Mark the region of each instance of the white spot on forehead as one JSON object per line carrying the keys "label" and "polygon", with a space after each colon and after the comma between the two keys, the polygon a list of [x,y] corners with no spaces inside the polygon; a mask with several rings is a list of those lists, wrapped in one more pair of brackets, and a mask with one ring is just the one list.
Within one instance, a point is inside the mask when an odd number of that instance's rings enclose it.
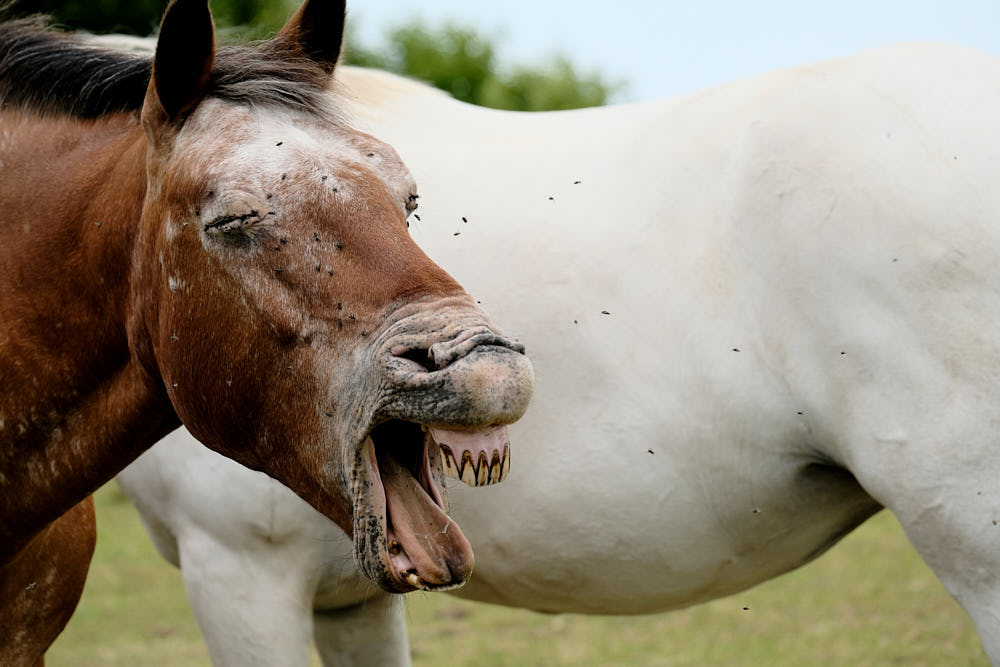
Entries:
{"label": "white spot on forehead", "polygon": [[187,285],[185,281],[178,277],[172,276],[168,276],[168,286],[171,292],[174,292],[180,289],[184,289]]}
{"label": "white spot on forehead", "polygon": [[254,140],[242,145],[232,158],[238,160],[252,156],[260,164],[271,164],[280,169],[291,168],[305,160],[312,162],[318,167],[344,162],[360,162],[361,152],[353,135],[345,131],[321,126],[316,123],[302,124],[285,112],[264,110],[258,116],[257,131]]}
{"label": "white spot on forehead", "polygon": [[[208,100],[196,114],[197,120],[185,125],[186,138],[176,146],[179,153],[198,152],[200,162],[207,165],[210,177],[219,181],[219,187],[230,187],[252,191],[259,190],[270,192],[276,179],[283,174],[298,175],[303,187],[319,187],[323,176],[333,179],[344,166],[357,167],[379,178],[395,198],[404,201],[415,189],[412,177],[393,149],[377,139],[294,110],[267,108],[247,109],[217,100]],[[336,186],[340,196],[352,197],[350,183],[330,180],[326,185]],[[229,121],[223,120],[223,115],[229,115]]]}

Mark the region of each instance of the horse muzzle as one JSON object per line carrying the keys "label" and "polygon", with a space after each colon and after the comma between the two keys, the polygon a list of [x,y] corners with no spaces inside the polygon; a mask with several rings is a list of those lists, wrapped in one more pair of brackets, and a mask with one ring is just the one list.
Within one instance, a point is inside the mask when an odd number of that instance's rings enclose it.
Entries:
{"label": "horse muzzle", "polygon": [[465,430],[510,424],[520,418],[526,410],[533,391],[533,370],[522,346],[484,327],[465,330],[451,340],[435,342],[425,348],[408,345],[393,345],[386,361],[387,377],[391,384],[381,410],[385,416],[449,430]]}
{"label": "horse muzzle", "polygon": [[475,557],[459,526],[448,515],[447,493],[443,477],[448,474],[476,487],[501,481],[509,469],[511,450],[506,427],[525,413],[533,390],[533,369],[521,345],[497,332],[466,296],[428,307],[420,303],[398,313],[377,338],[374,351],[380,368],[376,404],[372,406],[371,427],[361,444],[359,466],[356,472],[355,547],[361,569],[386,590],[446,590],[463,584],[471,574]]}

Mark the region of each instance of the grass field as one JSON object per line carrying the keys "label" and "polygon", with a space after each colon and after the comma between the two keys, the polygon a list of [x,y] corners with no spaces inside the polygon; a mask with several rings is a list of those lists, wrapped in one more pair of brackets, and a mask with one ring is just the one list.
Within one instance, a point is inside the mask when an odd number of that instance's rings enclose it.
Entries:
{"label": "grass field", "polygon": [[[444,595],[410,595],[408,610],[414,661],[417,666],[465,665],[486,666],[561,665],[607,666],[754,665],[987,665],[970,621],[909,546],[892,516],[882,512],[810,566],[741,594],[683,611],[639,617],[589,617],[570,615],[545,615],[461,601]],[[131,507],[114,485],[97,493],[99,542],[83,600],[70,624],[47,656],[47,665],[80,667],[208,665],[207,655],[184,596],[179,574],[159,559]]]}

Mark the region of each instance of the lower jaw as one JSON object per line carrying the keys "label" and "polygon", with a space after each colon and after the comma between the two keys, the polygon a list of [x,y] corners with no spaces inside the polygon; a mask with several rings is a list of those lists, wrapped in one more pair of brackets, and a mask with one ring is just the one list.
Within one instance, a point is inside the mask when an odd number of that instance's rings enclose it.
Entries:
{"label": "lower jaw", "polygon": [[[364,446],[368,450],[370,487],[367,506],[357,515],[368,518],[355,527],[356,558],[369,561],[361,569],[381,587],[392,592],[405,593],[415,590],[432,591],[446,591],[460,588],[468,581],[472,566],[471,548],[458,527],[447,515],[439,451],[433,442],[423,442],[427,449],[419,460],[402,465],[390,445],[373,434]],[[408,538],[422,558],[428,558],[424,546],[431,554],[435,552],[434,542],[427,538],[434,534],[449,535],[446,539],[456,551],[439,551],[429,566],[432,574],[431,581],[426,580],[405,549],[393,528],[390,504],[395,507],[401,517],[410,516],[405,525]],[[424,511],[415,515],[399,509],[424,505]],[[423,527],[427,535],[414,538],[415,527]],[[456,568],[444,562],[464,563]],[[366,538],[357,540],[359,529]],[[428,543],[422,547],[415,546],[425,539]],[[432,505],[438,511],[427,513]],[[402,478],[404,467],[409,476]],[[409,488],[402,496],[399,490]],[[421,500],[415,494],[425,495]],[[391,491],[384,484],[391,484]]]}
{"label": "lower jaw", "polygon": [[453,582],[438,584],[426,581],[420,577],[419,572],[405,552],[398,548],[398,543],[391,527],[387,527],[386,534],[388,547],[387,552],[387,557],[384,562],[391,576],[399,584],[405,584],[413,589],[434,592],[455,590],[465,585],[469,579],[469,577]]}

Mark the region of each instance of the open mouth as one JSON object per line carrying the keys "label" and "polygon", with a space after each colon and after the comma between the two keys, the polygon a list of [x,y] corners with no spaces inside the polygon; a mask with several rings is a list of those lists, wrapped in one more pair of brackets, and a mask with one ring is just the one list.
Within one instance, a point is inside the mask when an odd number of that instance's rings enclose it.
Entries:
{"label": "open mouth", "polygon": [[509,469],[509,442],[505,425],[465,430],[447,430],[400,420],[392,420],[373,428],[367,444],[371,469],[373,505],[385,507],[381,518],[386,542],[386,553],[381,556],[398,588],[439,591],[456,588],[468,581],[474,562],[472,549],[458,525],[447,515],[447,496],[444,486],[444,474],[449,474],[474,487],[502,481]]}

